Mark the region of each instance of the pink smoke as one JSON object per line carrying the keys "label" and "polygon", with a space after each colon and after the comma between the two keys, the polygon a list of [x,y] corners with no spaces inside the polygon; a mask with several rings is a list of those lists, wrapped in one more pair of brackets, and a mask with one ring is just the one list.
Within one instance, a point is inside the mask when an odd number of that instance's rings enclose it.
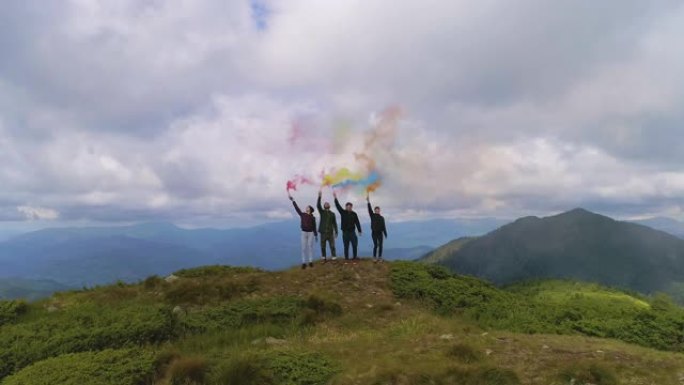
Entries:
{"label": "pink smoke", "polygon": [[286,187],[286,191],[290,192],[291,191],[296,191],[298,186],[303,184],[310,185],[314,185],[314,182],[308,178],[298,175],[292,179],[287,181]]}

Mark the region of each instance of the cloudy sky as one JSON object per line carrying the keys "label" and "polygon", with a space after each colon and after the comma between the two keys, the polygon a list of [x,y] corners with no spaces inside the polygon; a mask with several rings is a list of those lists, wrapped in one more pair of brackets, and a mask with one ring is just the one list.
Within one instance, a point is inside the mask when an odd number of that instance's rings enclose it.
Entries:
{"label": "cloudy sky", "polygon": [[[484,0],[480,1],[392,0],[243,0],[221,1],[177,0],[47,0],[7,0],[0,15],[0,229],[82,223],[120,223],[167,220],[186,225],[227,227],[292,217],[284,183],[294,175],[317,176],[324,169],[355,167],[354,156],[378,127],[387,107],[402,111],[389,142],[375,155],[383,183],[373,197],[392,221],[440,217],[512,217],[555,213],[579,206],[622,218],[662,215],[684,220],[684,44],[684,6],[679,1],[605,0]],[[294,194],[303,203],[312,203],[318,187],[304,185]],[[360,191],[342,192],[343,199],[364,203]]]}

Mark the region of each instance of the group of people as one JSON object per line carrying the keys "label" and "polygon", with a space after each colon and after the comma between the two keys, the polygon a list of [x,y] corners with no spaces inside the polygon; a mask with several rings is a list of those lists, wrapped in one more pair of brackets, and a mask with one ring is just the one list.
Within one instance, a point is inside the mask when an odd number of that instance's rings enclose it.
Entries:
{"label": "group of people", "polygon": [[[288,196],[301,220],[302,269],[313,266],[313,249],[314,241],[320,237],[321,254],[323,263],[328,263],[327,250],[329,246],[332,262],[337,259],[335,243],[339,233],[336,215],[331,209],[330,203],[326,202],[321,206],[322,190],[318,192],[317,206],[320,216],[318,227],[313,206],[308,205],[303,213],[292,196],[288,191]],[[351,202],[346,202],[344,209],[338,201],[336,193],[333,189],[334,202],[341,219],[340,225],[344,249],[345,264],[350,262],[349,253],[350,245],[352,249],[352,263],[358,263],[358,236],[363,234],[360,222]],[[384,218],[379,207],[372,208],[368,192],[366,198],[371,224],[371,229],[373,245],[373,256],[374,262],[383,262],[383,240],[388,237]]]}

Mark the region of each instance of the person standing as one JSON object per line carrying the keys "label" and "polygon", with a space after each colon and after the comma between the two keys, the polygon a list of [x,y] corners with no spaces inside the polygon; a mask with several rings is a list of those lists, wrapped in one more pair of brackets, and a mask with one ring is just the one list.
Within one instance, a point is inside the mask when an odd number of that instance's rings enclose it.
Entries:
{"label": "person standing", "polygon": [[371,221],[371,232],[373,244],[373,254],[374,262],[383,261],[383,241],[387,236],[385,221],[384,217],[381,214],[381,210],[379,206],[376,206],[373,210],[369,198],[369,192],[366,197],[368,210]]}
{"label": "person standing", "polygon": [[336,260],[336,250],[335,241],[338,235],[338,227],[335,213],[330,210],[330,202],[325,202],[322,207],[321,204],[322,190],[319,190],[317,204],[317,208],[320,214],[320,221],[318,231],[320,235],[320,243],[323,262],[327,263],[326,247],[326,243],[329,243],[332,261]]}
{"label": "person standing", "polygon": [[353,257],[353,261],[355,264],[358,260],[357,250],[358,248],[358,240],[356,230],[358,230],[359,235],[362,235],[362,231],[358,217],[355,211],[354,213],[352,203],[348,202],[345,204],[345,208],[342,208],[337,198],[336,192],[333,189],[334,201],[337,209],[340,214],[344,248],[345,261],[349,261],[349,246],[352,245]]}
{"label": "person standing", "polygon": [[302,269],[306,269],[307,265],[307,257],[308,259],[308,266],[313,268],[313,249],[314,239],[318,239],[318,235],[316,227],[316,220],[313,214],[314,210],[313,206],[307,206],[306,212],[302,212],[293,198],[288,191],[288,197],[292,202],[297,213],[300,217],[302,255]]}

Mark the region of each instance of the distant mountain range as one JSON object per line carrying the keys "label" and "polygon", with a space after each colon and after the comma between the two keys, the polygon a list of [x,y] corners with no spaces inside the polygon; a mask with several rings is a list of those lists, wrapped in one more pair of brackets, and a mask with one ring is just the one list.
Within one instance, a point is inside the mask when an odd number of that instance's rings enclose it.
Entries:
{"label": "distant mountain range", "polygon": [[671,234],[684,239],[684,222],[679,221],[671,218],[661,217],[656,217],[652,218],[642,220],[633,221],[633,223],[641,224],[658,230],[664,231]]}
{"label": "distant mountain range", "polygon": [[641,292],[669,291],[677,287],[682,288],[684,280],[684,240],[673,235],[639,224],[619,221],[581,209],[576,209],[559,215],[544,218],[532,217],[521,218],[482,237],[455,241],[433,251],[423,258],[461,273],[485,278],[499,284],[508,284],[524,280],[543,278],[567,278],[595,282],[635,290]]}
{"label": "distant mountain range", "polygon": [[[150,223],[120,227],[55,228],[37,231],[17,236],[0,243],[0,284],[3,278],[20,278],[26,280],[46,280],[70,287],[78,287],[109,283],[119,280],[129,282],[139,280],[151,275],[166,275],[179,269],[210,264],[249,265],[266,269],[280,269],[300,263],[299,225],[297,221],[285,221],[253,227],[223,230],[215,229],[184,229],[169,223]],[[415,259],[453,238],[469,234],[483,234],[499,226],[503,222],[493,219],[472,220],[441,220],[389,223],[385,254],[387,259]],[[360,240],[360,255],[370,256],[372,246],[368,225],[364,223],[364,233]],[[342,241],[337,239],[338,256],[342,254]],[[319,247],[315,247],[316,256],[320,254]]]}
{"label": "distant mountain range", "polygon": [[17,278],[0,278],[0,300],[9,299],[22,298],[28,300],[34,300],[49,296],[53,293],[59,291],[65,291],[73,288],[48,280],[33,280]]}

